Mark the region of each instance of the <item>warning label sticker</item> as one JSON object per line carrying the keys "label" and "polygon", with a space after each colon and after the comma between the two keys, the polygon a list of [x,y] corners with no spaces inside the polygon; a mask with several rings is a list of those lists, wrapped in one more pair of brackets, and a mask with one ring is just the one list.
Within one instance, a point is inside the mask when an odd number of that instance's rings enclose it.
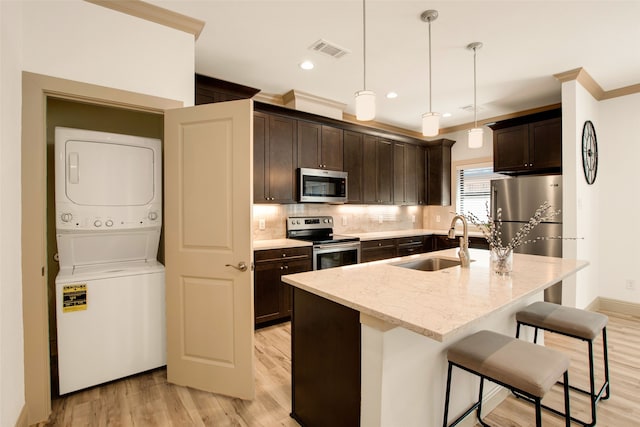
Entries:
{"label": "warning label sticker", "polygon": [[62,304],[63,312],[69,312],[85,310],[87,309],[87,284],[75,284],[73,285],[67,285],[63,286],[63,299]]}

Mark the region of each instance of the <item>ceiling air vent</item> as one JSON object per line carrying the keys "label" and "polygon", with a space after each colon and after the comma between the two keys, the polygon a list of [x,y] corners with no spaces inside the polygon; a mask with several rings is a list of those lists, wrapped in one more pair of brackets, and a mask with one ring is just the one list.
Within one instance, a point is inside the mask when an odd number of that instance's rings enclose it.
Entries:
{"label": "ceiling air vent", "polygon": [[323,53],[328,55],[337,59],[351,52],[350,51],[341,47],[340,47],[335,44],[322,39],[319,40],[312,44],[309,48],[311,50]]}

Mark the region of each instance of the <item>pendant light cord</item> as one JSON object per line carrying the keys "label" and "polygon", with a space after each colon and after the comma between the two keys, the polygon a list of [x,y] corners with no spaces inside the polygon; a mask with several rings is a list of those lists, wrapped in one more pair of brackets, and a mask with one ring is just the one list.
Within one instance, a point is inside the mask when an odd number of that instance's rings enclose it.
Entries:
{"label": "pendant light cord", "polygon": [[363,89],[366,90],[366,0],[363,0],[363,9],[362,7],[363,13]]}
{"label": "pendant light cord", "polygon": [[428,54],[429,68],[429,112],[432,112],[432,71],[431,62],[432,64],[431,55],[431,19],[429,19],[428,22],[428,28],[429,50]]}
{"label": "pendant light cord", "polygon": [[477,79],[476,60],[477,48],[475,47],[473,48],[474,54],[474,128],[477,128]]}

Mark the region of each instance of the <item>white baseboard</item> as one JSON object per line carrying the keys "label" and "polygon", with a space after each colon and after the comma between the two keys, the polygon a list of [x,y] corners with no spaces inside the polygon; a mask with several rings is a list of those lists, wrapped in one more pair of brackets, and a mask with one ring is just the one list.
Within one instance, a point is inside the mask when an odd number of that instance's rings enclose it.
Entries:
{"label": "white baseboard", "polygon": [[592,310],[595,304],[595,310],[602,310],[636,317],[640,317],[640,304],[600,297],[598,297],[593,303],[589,305],[589,309]]}

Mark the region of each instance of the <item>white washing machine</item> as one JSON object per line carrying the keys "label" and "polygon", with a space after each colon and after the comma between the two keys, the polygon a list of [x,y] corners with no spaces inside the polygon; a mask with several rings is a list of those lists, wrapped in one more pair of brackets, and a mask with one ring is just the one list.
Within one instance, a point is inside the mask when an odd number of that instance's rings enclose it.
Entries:
{"label": "white washing machine", "polygon": [[161,142],[155,139],[68,128],[55,128],[56,232],[60,270],[56,280],[56,303],[59,385],[60,395],[165,365],[166,354],[164,266],[156,260],[162,221]]}

